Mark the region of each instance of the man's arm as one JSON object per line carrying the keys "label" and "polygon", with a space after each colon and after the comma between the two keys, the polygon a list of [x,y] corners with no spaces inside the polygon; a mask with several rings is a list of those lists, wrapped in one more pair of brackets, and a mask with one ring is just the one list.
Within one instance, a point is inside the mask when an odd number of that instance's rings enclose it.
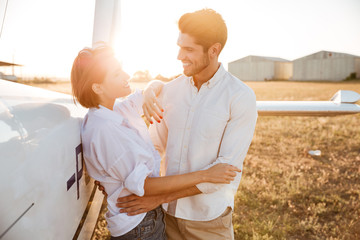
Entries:
{"label": "man's arm", "polygon": [[[204,168],[205,169],[219,163],[226,163],[231,164],[241,169],[248,150],[253,137],[257,118],[256,97],[252,90],[249,90],[248,92],[238,95],[231,104],[231,113],[230,118],[225,128],[217,159],[211,164]],[[217,191],[225,185],[208,183],[201,183],[196,185],[202,193],[211,193]],[[239,173],[233,182],[230,184],[233,190],[236,191],[241,178],[241,173]]]}
{"label": "man's arm", "polygon": [[150,211],[158,206],[163,203],[167,203],[177,199],[191,196],[196,195],[202,192],[195,186],[183,190],[171,193],[158,195],[146,196],[140,197],[136,195],[132,195],[120,198],[118,198],[116,206],[120,208],[120,213],[127,213],[127,215],[131,216],[143,213]]}

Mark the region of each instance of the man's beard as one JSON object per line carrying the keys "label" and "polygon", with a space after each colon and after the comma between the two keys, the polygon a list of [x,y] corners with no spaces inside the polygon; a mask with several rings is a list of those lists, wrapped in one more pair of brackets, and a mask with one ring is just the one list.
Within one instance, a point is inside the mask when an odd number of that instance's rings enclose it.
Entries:
{"label": "man's beard", "polygon": [[193,76],[199,73],[209,66],[210,62],[208,57],[208,53],[204,54],[203,58],[200,64],[198,65],[193,64],[194,68],[190,68],[187,72],[184,68],[184,75],[188,77]]}

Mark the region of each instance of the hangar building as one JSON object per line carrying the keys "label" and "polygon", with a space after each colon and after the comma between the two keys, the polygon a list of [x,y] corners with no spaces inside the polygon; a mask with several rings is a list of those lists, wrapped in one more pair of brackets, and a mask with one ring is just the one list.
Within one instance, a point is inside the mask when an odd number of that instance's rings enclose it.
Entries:
{"label": "hangar building", "polygon": [[342,53],[326,51],[321,51],[316,53],[297,59],[293,61],[293,75],[291,80],[304,81],[341,81],[345,79],[351,75],[351,73],[353,77],[355,72],[358,79],[360,76],[360,57],[358,56]]}

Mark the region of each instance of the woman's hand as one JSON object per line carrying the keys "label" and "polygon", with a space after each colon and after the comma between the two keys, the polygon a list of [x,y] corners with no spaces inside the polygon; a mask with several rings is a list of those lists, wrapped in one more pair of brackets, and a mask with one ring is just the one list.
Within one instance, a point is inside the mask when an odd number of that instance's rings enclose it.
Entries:
{"label": "woman's hand", "polygon": [[206,177],[205,175],[206,182],[217,183],[228,184],[236,178],[237,172],[241,172],[241,170],[235,166],[224,163],[219,163],[206,170],[205,171],[204,169]]}
{"label": "woman's hand", "polygon": [[161,92],[164,83],[158,80],[152,80],[147,86],[144,90],[143,92],[144,100],[143,107],[144,115],[149,123],[153,123],[152,117],[153,117],[155,121],[160,122],[163,117],[162,111],[163,112],[164,111],[162,107],[157,98],[157,97]]}

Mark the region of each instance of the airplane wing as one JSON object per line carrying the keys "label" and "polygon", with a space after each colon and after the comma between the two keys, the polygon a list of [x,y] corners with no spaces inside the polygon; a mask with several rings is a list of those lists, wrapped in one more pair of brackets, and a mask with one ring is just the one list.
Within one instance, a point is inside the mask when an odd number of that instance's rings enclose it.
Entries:
{"label": "airplane wing", "polygon": [[333,116],[340,115],[353,114],[360,113],[360,106],[355,103],[360,100],[360,94],[353,91],[340,90],[332,97],[330,101],[257,101],[257,106],[258,112],[260,116]]}

